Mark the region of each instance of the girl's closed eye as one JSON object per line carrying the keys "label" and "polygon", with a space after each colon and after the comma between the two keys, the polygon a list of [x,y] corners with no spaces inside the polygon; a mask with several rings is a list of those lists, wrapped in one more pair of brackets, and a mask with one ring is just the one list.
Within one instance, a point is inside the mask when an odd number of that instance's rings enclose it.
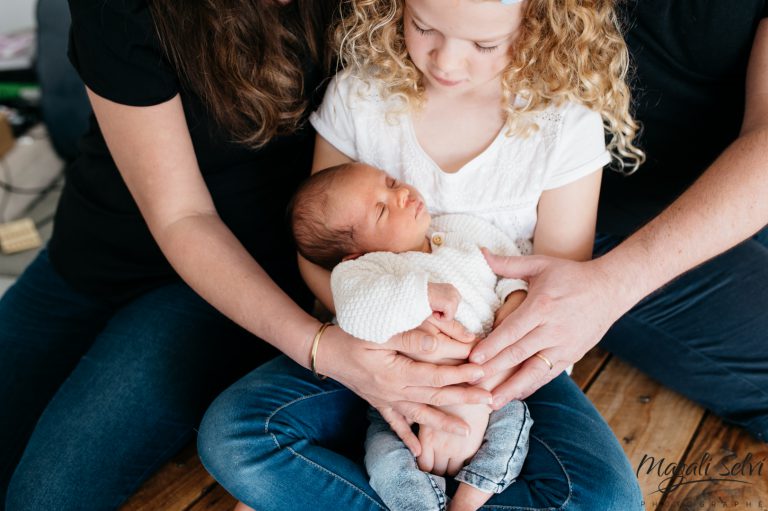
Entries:
{"label": "girl's closed eye", "polygon": [[[435,33],[435,29],[427,29],[420,26],[414,21],[416,20],[411,19],[411,23],[417,32],[422,35],[427,36],[431,35]],[[479,43],[475,42],[474,45],[477,50],[482,53],[490,53],[498,49],[499,45],[485,46]]]}
{"label": "girl's closed eye", "polygon": [[477,50],[482,53],[490,53],[498,49],[499,45],[488,46],[484,46],[479,43],[475,42],[474,45]]}
{"label": "girl's closed eye", "polygon": [[434,29],[426,29],[421,27],[412,19],[411,18],[411,23],[418,33],[422,35],[430,35],[434,33]]}

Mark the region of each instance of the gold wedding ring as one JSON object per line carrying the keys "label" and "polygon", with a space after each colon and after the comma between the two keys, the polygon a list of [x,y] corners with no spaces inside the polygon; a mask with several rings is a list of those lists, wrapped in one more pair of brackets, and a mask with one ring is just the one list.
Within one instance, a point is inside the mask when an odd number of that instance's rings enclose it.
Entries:
{"label": "gold wedding ring", "polygon": [[540,353],[536,353],[533,355],[539,358],[547,364],[548,368],[551,371],[553,369],[553,365],[551,361],[546,357]]}

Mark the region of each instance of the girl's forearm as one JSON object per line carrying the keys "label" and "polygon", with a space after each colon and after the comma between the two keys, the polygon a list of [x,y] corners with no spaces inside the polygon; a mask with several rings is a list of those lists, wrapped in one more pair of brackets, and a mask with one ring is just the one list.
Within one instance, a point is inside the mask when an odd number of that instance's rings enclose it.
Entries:
{"label": "girl's forearm", "polygon": [[336,313],[330,284],[331,276],[331,272],[307,260],[299,254],[297,254],[299,268],[304,281],[315,296],[326,309],[332,313]]}

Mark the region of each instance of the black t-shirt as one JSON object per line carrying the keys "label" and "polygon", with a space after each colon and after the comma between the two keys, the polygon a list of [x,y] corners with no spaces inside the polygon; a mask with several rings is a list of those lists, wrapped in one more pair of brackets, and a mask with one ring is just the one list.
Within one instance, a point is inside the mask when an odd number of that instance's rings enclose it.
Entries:
{"label": "black t-shirt", "polygon": [[[275,139],[257,151],[231,142],[228,134],[217,126],[198,97],[184,88],[161,49],[146,2],[141,0],[69,0],[72,19],[69,56],[86,85],[100,96],[124,105],[143,106],[158,104],[180,94],[199,166],[220,216],[246,248],[282,287],[290,292],[302,292],[303,285],[296,269],[295,256],[285,224],[285,207],[298,183],[310,173],[314,134],[308,123],[295,135]],[[79,157],[68,170],[66,183],[56,217],[50,252],[51,261],[59,273],[75,287],[86,292],[121,300],[178,278],[153,239],[110,155],[96,120],[92,116],[90,130],[81,142]],[[320,70],[308,65],[305,90],[317,97],[323,97],[315,90],[321,79]]]}
{"label": "black t-shirt", "polygon": [[629,27],[626,37],[637,72],[632,84],[637,117],[645,127],[640,141],[647,154],[647,162],[633,175],[625,177],[609,170],[605,170],[598,220],[598,231],[617,234],[628,234],[658,213],[688,187],[738,135],[744,112],[744,92],[747,64],[757,26],[768,14],[768,0],[624,0],[621,12]]}

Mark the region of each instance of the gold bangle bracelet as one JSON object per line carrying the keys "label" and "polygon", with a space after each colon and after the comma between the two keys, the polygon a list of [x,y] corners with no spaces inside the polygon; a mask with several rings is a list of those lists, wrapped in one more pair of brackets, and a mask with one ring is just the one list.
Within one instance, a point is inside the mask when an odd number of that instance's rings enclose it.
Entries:
{"label": "gold bangle bracelet", "polygon": [[328,327],[331,326],[331,323],[323,323],[313,338],[310,356],[310,367],[313,374],[317,379],[322,380],[326,379],[328,376],[319,374],[316,369],[316,359],[318,348],[319,342],[323,334]]}

